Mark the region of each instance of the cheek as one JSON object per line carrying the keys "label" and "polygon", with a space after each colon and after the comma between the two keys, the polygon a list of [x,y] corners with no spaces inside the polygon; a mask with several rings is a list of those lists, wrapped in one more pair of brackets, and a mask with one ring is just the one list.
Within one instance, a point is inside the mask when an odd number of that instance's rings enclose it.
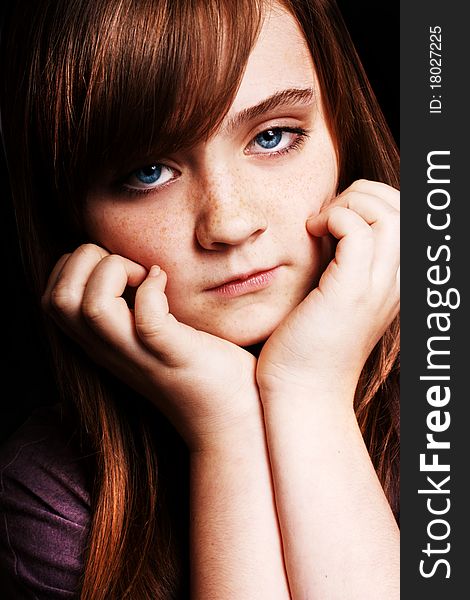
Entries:
{"label": "cheek", "polygon": [[285,224],[287,228],[294,228],[298,232],[299,228],[304,231],[306,218],[318,213],[324,205],[330,202],[336,194],[337,180],[337,168],[333,150],[326,144],[302,153],[297,160],[289,162],[289,168],[285,170],[279,170],[266,180],[266,186],[272,191],[272,197],[276,199],[273,214],[281,218],[277,219]]}
{"label": "cheek", "polygon": [[140,207],[110,204],[104,202],[94,201],[86,213],[85,223],[87,232],[93,242],[104,247],[109,251],[126,257],[148,268],[157,263],[165,270],[172,269],[182,247],[186,229],[182,215],[176,214],[171,215],[147,206]]}
{"label": "cheek", "polygon": [[[311,282],[317,283],[322,273],[334,255],[334,246],[330,237],[315,238],[309,234],[306,228],[306,221],[310,216],[315,215],[336,196],[337,180],[337,165],[335,152],[331,144],[327,141],[323,144],[312,144],[312,149],[303,153],[297,161],[291,163],[289,178],[280,178],[274,182],[273,190],[277,189],[276,195],[277,199],[275,217],[278,224],[277,235],[298,267],[297,272],[300,284],[305,284],[307,290]],[[278,190],[285,190],[285,194],[280,194]]]}

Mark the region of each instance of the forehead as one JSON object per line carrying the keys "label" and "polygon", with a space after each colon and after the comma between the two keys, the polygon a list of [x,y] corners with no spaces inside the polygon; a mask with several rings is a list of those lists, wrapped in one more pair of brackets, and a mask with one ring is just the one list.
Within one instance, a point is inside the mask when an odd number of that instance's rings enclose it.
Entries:
{"label": "forehead", "polygon": [[313,62],[308,48],[302,33],[293,15],[277,5],[267,12],[257,41],[249,57],[241,84],[227,117],[257,103],[265,98],[285,89],[304,88],[315,88],[315,76]]}

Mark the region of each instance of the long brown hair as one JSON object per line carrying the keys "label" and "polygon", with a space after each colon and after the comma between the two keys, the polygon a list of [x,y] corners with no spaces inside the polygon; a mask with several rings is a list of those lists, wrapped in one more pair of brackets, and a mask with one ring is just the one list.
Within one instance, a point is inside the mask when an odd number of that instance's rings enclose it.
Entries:
{"label": "long brown hair", "polygon": [[[2,128],[24,262],[38,300],[42,294],[48,274],[58,257],[86,240],[81,225],[80,211],[87,189],[99,170],[110,167],[121,169],[141,154],[164,155],[209,137],[222,121],[237,91],[249,55],[257,37],[266,0],[106,0],[25,0],[13,4],[3,32],[1,94]],[[185,597],[187,574],[187,476],[185,448],[177,434],[149,404],[89,361],[82,351],[47,323],[54,368],[64,403],[80,420],[84,446],[94,454],[95,468],[91,529],[81,590],[81,600],[104,600],[108,598],[164,599]],[[379,180],[398,187],[398,153],[337,8],[332,0],[284,0],[280,3],[296,17],[310,47],[321,87],[328,123],[339,153],[339,192],[359,177]],[[396,515],[398,511],[398,450],[399,446],[398,395],[398,363],[399,335],[397,318],[368,358],[359,382],[355,400],[356,414],[377,473]]]}

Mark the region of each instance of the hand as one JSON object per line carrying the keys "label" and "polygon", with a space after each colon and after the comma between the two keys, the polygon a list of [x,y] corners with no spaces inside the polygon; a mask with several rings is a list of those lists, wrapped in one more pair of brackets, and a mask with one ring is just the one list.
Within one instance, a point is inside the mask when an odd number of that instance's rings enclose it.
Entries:
{"label": "hand", "polygon": [[[148,271],[142,266],[118,255],[112,255],[94,244],[86,244],[60,259],[51,274],[43,299],[43,307],[66,333],[81,345],[94,361],[105,367],[130,386],[153,402],[173,423],[191,449],[199,449],[220,440],[234,428],[247,426],[247,419],[259,416],[259,398],[255,378],[256,360],[251,354],[231,343],[178,322],[170,312],[165,294],[166,276],[157,266]],[[130,309],[123,295],[129,287],[136,288],[134,310]]]}
{"label": "hand", "polygon": [[359,375],[368,356],[399,310],[399,192],[386,184],[364,180],[355,182],[307,222],[307,229],[313,236],[328,236],[338,239],[333,259],[324,272],[317,287],[292,312],[273,333],[266,343],[260,355],[257,368],[257,379],[263,401],[281,392],[285,394],[299,387],[305,390],[334,390],[348,395],[352,399]]}

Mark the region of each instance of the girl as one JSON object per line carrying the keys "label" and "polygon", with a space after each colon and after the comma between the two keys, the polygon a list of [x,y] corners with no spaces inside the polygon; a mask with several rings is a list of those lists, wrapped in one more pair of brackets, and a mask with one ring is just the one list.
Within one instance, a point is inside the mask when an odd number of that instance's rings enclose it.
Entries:
{"label": "girl", "polygon": [[389,599],[398,597],[398,207],[397,152],[334,2],[323,0],[238,1],[90,0],[21,1],[7,14],[2,55],[2,130],[25,265],[43,308],[60,394],[60,416],[51,411],[26,425],[4,449],[2,476],[2,565],[13,598],[151,599]]}

